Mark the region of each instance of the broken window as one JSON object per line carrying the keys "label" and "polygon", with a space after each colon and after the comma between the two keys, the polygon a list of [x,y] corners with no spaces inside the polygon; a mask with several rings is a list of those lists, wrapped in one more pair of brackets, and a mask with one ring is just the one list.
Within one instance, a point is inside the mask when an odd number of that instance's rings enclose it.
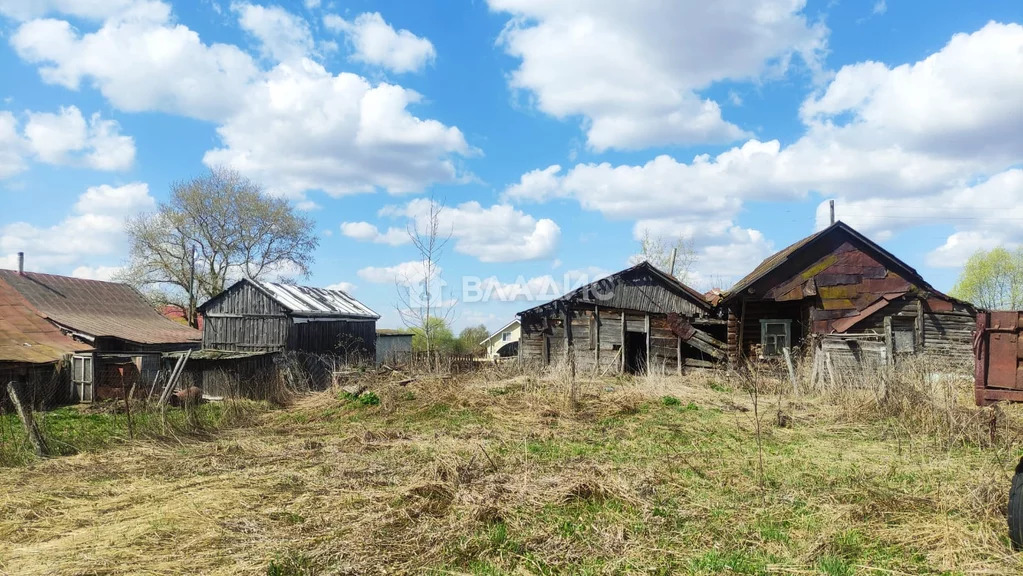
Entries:
{"label": "broken window", "polygon": [[761,337],[762,357],[768,358],[781,356],[783,354],[782,349],[790,347],[791,337],[791,320],[785,319],[761,319]]}

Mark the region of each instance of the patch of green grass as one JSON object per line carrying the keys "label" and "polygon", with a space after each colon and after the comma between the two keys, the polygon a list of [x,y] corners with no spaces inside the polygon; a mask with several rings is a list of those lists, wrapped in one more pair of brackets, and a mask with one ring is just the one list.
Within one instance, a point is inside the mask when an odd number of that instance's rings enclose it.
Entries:
{"label": "patch of green grass", "polygon": [[675,396],[667,395],[668,396],[663,396],[661,400],[663,405],[668,406],[676,406],[681,405],[681,400]]}
{"label": "patch of green grass", "polygon": [[852,576],[855,572],[852,566],[842,557],[826,555],[818,559],[817,567],[820,572],[829,576]]}
{"label": "patch of green grass", "polygon": [[725,573],[748,574],[767,574],[766,567],[767,563],[765,559],[745,551],[729,551],[723,552],[712,550],[692,559],[689,566],[693,572],[701,574],[720,574]]}
{"label": "patch of green grass", "polygon": [[[52,456],[63,456],[103,449],[130,438],[161,437],[166,434],[179,434],[197,431],[209,431],[231,426],[245,415],[263,411],[269,408],[265,403],[242,401],[228,403],[212,402],[201,405],[189,411],[173,408],[167,410],[165,419],[154,407],[144,411],[140,405],[133,405],[130,421],[127,414],[120,410],[123,403],[113,402],[59,407],[52,410],[35,412],[34,417]],[[21,422],[16,414],[0,414],[0,466],[11,466],[25,464],[35,459]]]}
{"label": "patch of green grass", "polygon": [[266,576],[312,576],[318,573],[314,568],[312,561],[305,555],[299,552],[290,551],[279,555],[269,562],[266,572]]}
{"label": "patch of green grass", "polygon": [[720,393],[731,393],[733,389],[729,387],[717,381],[717,380],[712,379],[707,382],[710,389]]}
{"label": "patch of green grass", "polygon": [[371,406],[378,406],[380,403],[380,399],[378,395],[371,391],[366,391],[357,395],[347,392],[342,392],[341,397],[344,401],[366,407]]}

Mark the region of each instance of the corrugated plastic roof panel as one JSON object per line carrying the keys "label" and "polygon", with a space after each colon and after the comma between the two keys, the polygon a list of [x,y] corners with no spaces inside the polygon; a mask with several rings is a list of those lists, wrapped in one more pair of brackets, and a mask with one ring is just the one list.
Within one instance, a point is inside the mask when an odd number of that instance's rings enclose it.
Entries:
{"label": "corrugated plastic roof panel", "polygon": [[258,284],[280,303],[295,314],[336,315],[378,319],[379,315],[365,305],[342,291],[338,290],[301,286],[259,281]]}

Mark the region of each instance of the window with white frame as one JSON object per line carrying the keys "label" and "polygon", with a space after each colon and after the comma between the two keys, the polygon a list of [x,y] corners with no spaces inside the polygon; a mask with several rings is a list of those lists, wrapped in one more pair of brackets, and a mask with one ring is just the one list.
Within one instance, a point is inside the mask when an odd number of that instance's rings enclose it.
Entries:
{"label": "window with white frame", "polygon": [[503,332],[502,335],[502,342],[507,342],[511,340],[511,332]]}
{"label": "window with white frame", "polygon": [[791,320],[787,319],[760,319],[761,327],[761,335],[762,357],[768,358],[782,356],[784,348],[791,348]]}
{"label": "window with white frame", "polygon": [[90,355],[76,355],[72,357],[72,378],[74,389],[74,395],[77,400],[85,402],[93,400],[93,395],[92,386],[94,377],[93,362],[93,357]]}

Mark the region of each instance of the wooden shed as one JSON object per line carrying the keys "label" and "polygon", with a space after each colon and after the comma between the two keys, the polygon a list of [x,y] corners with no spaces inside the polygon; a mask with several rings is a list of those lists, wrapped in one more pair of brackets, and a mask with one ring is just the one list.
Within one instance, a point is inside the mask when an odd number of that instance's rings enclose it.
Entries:
{"label": "wooden shed", "polygon": [[379,315],[343,291],[244,279],[237,282],[199,307],[204,318],[203,347],[220,350],[253,352],[258,351],[294,351],[320,354],[344,351],[348,354],[358,352],[368,358],[375,358],[376,326]]}
{"label": "wooden shed", "polygon": [[14,270],[0,270],[0,278],[23,298],[35,313],[44,318],[66,336],[83,343],[92,351],[75,354],[72,358],[72,399],[84,402],[107,398],[119,397],[134,384],[150,384],[160,369],[162,353],[199,348],[201,332],[164,317],[135,289],[125,284]]}
{"label": "wooden shed", "polygon": [[521,362],[547,365],[562,361],[572,361],[577,372],[601,374],[611,372],[643,373],[652,372],[681,372],[685,366],[712,367],[725,358],[724,321],[710,317],[711,307],[701,294],[647,262],[637,265],[576,289],[558,299],[518,313],[521,326],[519,357]]}
{"label": "wooden shed", "polygon": [[[972,360],[972,336],[977,311],[973,305],[948,296],[934,289],[912,268],[880,246],[840,221],[795,243],[764,260],[755,270],[722,295],[718,305],[727,316],[729,365],[736,366],[745,358],[780,358],[784,349],[802,346],[809,335],[828,336],[832,345],[840,347],[875,346],[886,363],[901,355],[925,353],[965,364]],[[858,336],[877,336],[873,341],[854,338]]]}

